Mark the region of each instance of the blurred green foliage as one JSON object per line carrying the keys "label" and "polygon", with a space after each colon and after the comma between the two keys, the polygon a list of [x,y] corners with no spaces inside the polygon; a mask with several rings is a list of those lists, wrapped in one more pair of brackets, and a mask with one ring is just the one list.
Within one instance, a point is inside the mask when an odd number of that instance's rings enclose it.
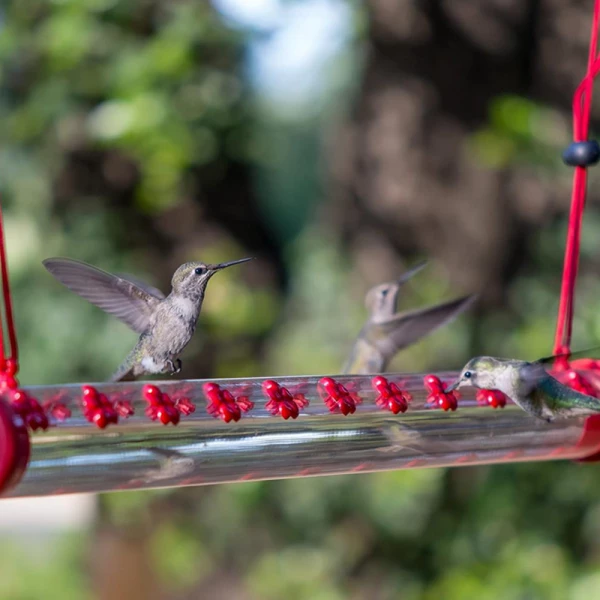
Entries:
{"label": "blurred green foliage", "polygon": [[87,535],[74,535],[64,535],[58,540],[50,538],[38,539],[26,535],[18,541],[7,540],[0,542],[0,548],[3,558],[0,568],[0,598],[19,600],[36,600],[40,598],[74,600],[82,600],[93,597],[89,589],[89,584],[86,579],[84,555],[87,544]]}
{"label": "blurred green foliage", "polygon": [[492,168],[499,168],[518,163],[536,167],[540,170],[549,169],[557,170],[562,163],[560,157],[560,148],[568,134],[562,114],[543,105],[520,96],[510,95],[502,95],[493,99],[490,104],[488,125],[473,135],[472,141],[473,151],[477,153],[480,161],[485,165]]}
{"label": "blurred green foliage", "polygon": [[[203,311],[204,336],[185,353],[194,360],[205,342],[211,350],[210,373],[216,376],[336,372],[363,318],[362,288],[346,258],[333,220],[324,215],[321,127],[348,103],[338,92],[352,89],[340,68],[318,115],[276,114],[253,96],[240,72],[246,35],[225,26],[208,3],[191,1],[23,0],[3,6],[0,44],[0,177],[23,366],[21,381],[27,384],[106,378],[136,339],[126,328],[55,284],[39,265],[44,257],[61,254],[82,259],[114,271],[132,271],[164,287],[177,258],[201,256],[210,262],[235,258],[247,250],[216,218],[199,235],[185,227],[190,211],[175,221],[174,232],[163,233],[174,214],[194,204],[202,216],[211,208],[199,200],[233,163],[251,172],[262,224],[275,239],[286,274],[285,286],[275,284],[268,268],[253,286],[232,271],[214,278]],[[595,468],[560,463],[453,470],[426,470],[245,484],[193,489],[102,496],[99,524],[144,531],[160,581],[168,597],[204,597],[201,590],[216,579],[238,598],[336,600],[345,598],[582,600],[600,594],[600,485]],[[494,354],[533,357],[549,351],[566,223],[561,218],[536,232],[534,261],[512,283],[506,312],[485,315],[479,323]],[[81,555],[93,553],[96,530],[63,540],[37,556],[26,539],[1,541],[0,598],[13,599],[94,597],[88,567]],[[556,115],[549,109],[518,96],[503,96],[491,102],[488,124],[472,137],[472,150],[484,167],[499,168],[520,161],[542,175],[557,165]],[[410,371],[459,366],[470,355],[472,320],[466,316],[401,355],[394,366]],[[583,347],[600,338],[598,277],[585,273],[581,283],[575,337]],[[445,273],[432,265],[405,294],[406,306],[430,303],[454,293]],[[599,212],[591,206],[585,219],[583,265],[597,266]]]}

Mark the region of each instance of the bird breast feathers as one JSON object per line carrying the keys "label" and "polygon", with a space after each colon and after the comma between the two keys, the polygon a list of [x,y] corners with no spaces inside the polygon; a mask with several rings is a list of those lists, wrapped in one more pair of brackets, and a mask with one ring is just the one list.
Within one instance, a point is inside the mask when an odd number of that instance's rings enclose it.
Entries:
{"label": "bird breast feathers", "polygon": [[175,311],[183,320],[188,321],[195,320],[198,314],[198,308],[197,303],[184,296],[176,296],[171,299],[171,306]]}

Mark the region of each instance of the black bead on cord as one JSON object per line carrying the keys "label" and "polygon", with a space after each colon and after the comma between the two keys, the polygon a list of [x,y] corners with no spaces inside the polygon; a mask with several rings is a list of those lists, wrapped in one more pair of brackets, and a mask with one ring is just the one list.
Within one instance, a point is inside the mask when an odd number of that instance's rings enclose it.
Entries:
{"label": "black bead on cord", "polygon": [[563,160],[567,165],[577,167],[587,167],[596,164],[600,159],[600,144],[594,140],[587,140],[589,141],[574,142],[566,148],[562,155]]}

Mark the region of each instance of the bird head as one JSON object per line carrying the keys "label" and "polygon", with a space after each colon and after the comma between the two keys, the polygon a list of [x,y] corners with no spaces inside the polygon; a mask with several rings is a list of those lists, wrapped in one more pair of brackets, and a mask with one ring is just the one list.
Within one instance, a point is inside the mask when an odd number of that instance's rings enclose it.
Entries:
{"label": "bird head", "polygon": [[399,292],[401,287],[415,275],[421,271],[428,263],[422,262],[404,273],[397,281],[380,284],[372,288],[367,294],[365,300],[365,304],[370,316],[376,319],[386,319],[390,318],[395,314],[396,310]]}
{"label": "bird head", "polygon": [[378,285],[372,288],[366,295],[365,304],[370,316],[382,318],[391,318],[394,314],[396,310],[397,299],[400,286],[396,283],[392,282]]}
{"label": "bird head", "polygon": [[506,372],[506,368],[510,366],[508,361],[485,356],[472,358],[462,370],[460,375],[454,383],[446,389],[447,393],[462,387],[471,386],[482,389],[500,389],[500,377]]}
{"label": "bird head", "polygon": [[180,294],[190,297],[195,297],[202,296],[209,280],[217,272],[225,268],[251,260],[251,257],[218,264],[208,264],[201,262],[191,262],[185,263],[178,268],[175,272],[172,279],[172,287],[174,292]]}

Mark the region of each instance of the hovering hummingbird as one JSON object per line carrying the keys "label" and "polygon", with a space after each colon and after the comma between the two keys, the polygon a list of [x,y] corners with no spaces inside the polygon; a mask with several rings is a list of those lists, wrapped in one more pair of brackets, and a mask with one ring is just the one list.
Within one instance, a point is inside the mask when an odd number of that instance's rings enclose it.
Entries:
{"label": "hovering hummingbird", "polygon": [[200,262],[189,262],[180,266],[173,275],[171,293],[166,297],[161,291],[128,275],[114,275],[82,262],[65,258],[52,258],[42,261],[45,268],[60,282],[71,290],[98,307],[115,316],[140,335],[138,342],[112,377],[111,381],[129,380],[146,373],[179,373],[182,363],[178,356],[189,342],[195,330],[208,282],[215,273],[222,269],[251,260],[247,258],[219,264],[207,264]]}
{"label": "hovering hummingbird", "polygon": [[402,286],[428,264],[423,262],[405,273],[396,281],[375,286],[366,295],[365,304],[368,311],[368,318],[354,343],[347,361],[342,372],[349,374],[367,374],[384,372],[388,364],[398,351],[412,344],[441,326],[451,321],[472,304],[476,296],[470,295],[434,306],[407,312],[395,312],[399,293]]}
{"label": "hovering hummingbird", "polygon": [[[580,415],[587,415],[600,412],[600,399],[580,393],[561,383],[546,371],[545,366],[553,362],[557,356],[548,357],[532,362],[483,356],[471,359],[464,367],[458,379],[445,391],[451,391],[466,386],[473,386],[480,389],[491,389],[500,390],[520,407],[533,416],[550,422],[556,419]],[[581,357],[591,351],[577,352]],[[571,353],[571,357],[577,356]]]}

